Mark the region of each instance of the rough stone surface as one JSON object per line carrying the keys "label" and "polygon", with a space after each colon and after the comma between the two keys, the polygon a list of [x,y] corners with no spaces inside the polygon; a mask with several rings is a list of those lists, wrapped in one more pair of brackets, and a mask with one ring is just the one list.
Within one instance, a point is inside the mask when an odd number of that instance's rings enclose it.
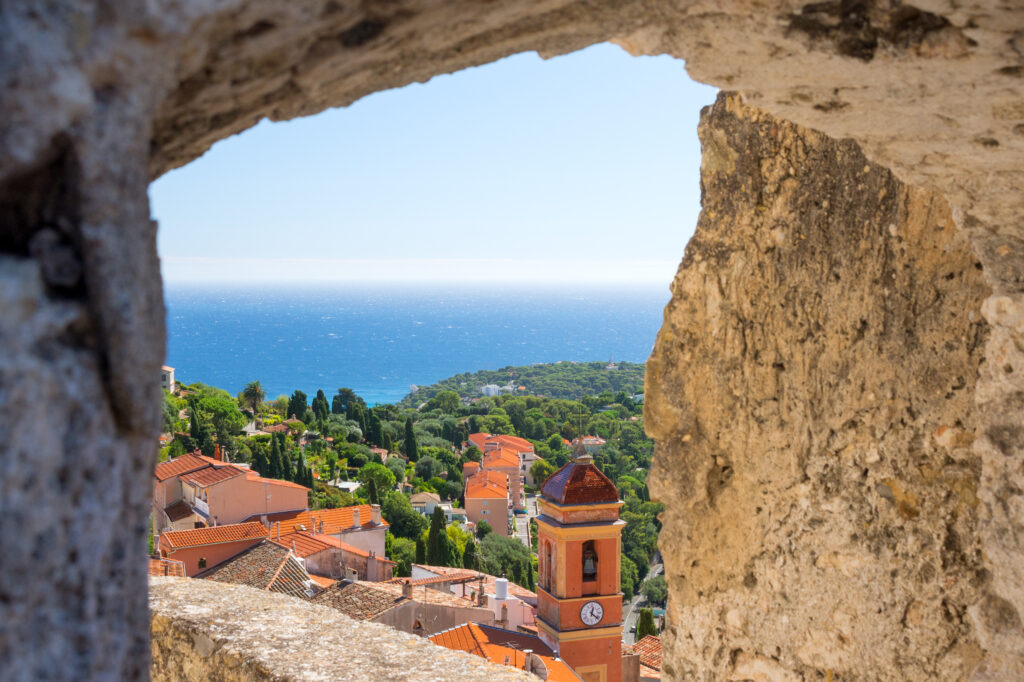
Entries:
{"label": "rough stone surface", "polygon": [[[899,369],[926,366],[929,353],[952,357],[963,343],[952,320],[942,344],[928,336],[930,310],[914,288],[912,303],[888,298],[895,284],[858,278],[852,257],[875,254],[893,235],[865,234],[866,246],[840,258],[822,246],[804,269],[850,276],[825,311],[824,282],[807,277],[789,292],[794,308],[826,329],[843,308],[905,312],[914,335],[884,338],[891,368],[878,372],[878,381],[907,382],[895,405],[912,404],[916,417],[895,409],[888,424],[872,411],[875,436],[894,450],[906,438],[906,459],[879,457],[878,466],[903,466],[931,446],[957,449],[949,465],[974,472],[977,507],[961,512],[954,496],[941,503],[901,468],[892,470],[891,503],[952,520],[962,556],[982,558],[980,571],[967,562],[946,603],[968,611],[941,624],[923,611],[921,636],[905,634],[915,672],[947,659],[967,670],[976,645],[985,652],[975,676],[1012,676],[1024,650],[1020,613],[1024,610],[1024,430],[1024,247],[1024,5],[993,0],[921,0],[913,5],[890,0],[761,3],[750,0],[541,0],[536,2],[275,0],[155,0],[147,3],[10,0],[0,10],[0,250],[4,285],[0,315],[0,414],[5,445],[0,468],[0,578],[0,657],[12,677],[137,677],[146,673],[144,566],[119,560],[144,542],[145,500],[159,417],[154,378],[165,351],[161,284],[145,189],[149,180],[204,153],[214,142],[267,118],[282,120],[348,104],[363,95],[531,49],[551,56],[610,39],[634,53],[668,53],[684,59],[697,79],[734,90],[760,109],[838,138],[854,138],[869,159],[890,168],[902,180],[943,192],[958,234],[969,242],[983,278],[949,280],[965,301],[984,295],[980,310],[988,326],[980,348],[950,363],[978,368],[953,395],[963,414],[939,411],[947,430],[930,440],[906,435],[931,426],[932,385]],[[662,396],[651,408],[659,442],[660,492],[671,503],[665,542],[685,547],[691,523],[713,529],[723,512],[693,497],[695,466],[677,441],[696,421],[681,381],[688,368],[664,364],[679,358],[660,345],[651,388]],[[669,653],[681,670],[709,663],[750,677],[845,662],[821,639],[774,654],[770,627],[763,636],[747,626],[749,644],[711,655],[676,638]],[[787,400],[818,395],[802,417],[780,416],[766,432],[798,447],[831,448],[822,420],[865,406],[864,399],[821,370],[796,368],[817,384],[797,384],[788,365],[777,378]],[[693,586],[720,582],[719,594],[733,589],[728,565],[691,575],[687,558],[676,552],[666,566],[681,602],[711,592]],[[720,495],[742,484],[777,507],[791,478],[777,471],[762,484],[732,463]],[[806,600],[836,557],[800,576],[781,566],[779,590],[793,603]],[[831,530],[861,516],[861,482],[830,473],[852,507],[832,512]],[[699,642],[739,642],[700,607],[686,624]],[[817,333],[778,350],[807,358],[846,341]],[[750,552],[797,542],[783,523],[772,537],[735,535],[729,542],[751,542]],[[854,214],[872,182],[851,180],[834,189]],[[893,559],[875,557],[869,572],[885,561],[904,562],[898,576],[910,575],[912,540],[895,538]],[[891,631],[892,605],[850,627],[880,635]],[[725,141],[705,162],[751,174]],[[750,445],[732,438],[715,457],[739,464]],[[811,624],[808,606],[788,615],[794,631],[832,632]],[[745,319],[766,319],[777,312],[768,298],[749,302]],[[765,521],[741,503],[736,528],[760,529]],[[729,238],[729,216],[704,214],[702,228],[718,220],[716,237]],[[727,319],[710,293],[706,333]],[[929,260],[913,260],[900,276],[930,282],[914,268],[939,267]],[[732,628],[753,618],[745,601],[726,622]],[[799,461],[809,482],[823,477],[809,456]],[[766,389],[761,375],[734,390],[756,394]],[[846,430],[827,426],[860,443],[867,425]],[[814,225],[818,217],[778,217],[781,223]],[[881,667],[888,649],[882,645],[865,659]],[[903,521],[907,536],[936,535]],[[737,267],[705,255],[706,277],[714,266]],[[744,360],[723,356],[722,376]],[[748,203],[731,204],[752,227]],[[723,305],[731,274],[726,269],[720,286]],[[941,641],[955,644],[943,657],[936,653]],[[783,159],[803,153],[777,145]],[[740,424],[755,419],[739,407]],[[764,206],[795,206],[774,198]],[[922,587],[927,604],[939,597]]]}
{"label": "rough stone surface", "polygon": [[182,578],[152,578],[150,589],[152,648],[152,680],[171,682],[239,681],[248,680],[421,680],[425,682],[461,682],[482,680],[535,682],[536,677],[514,668],[493,664],[477,656],[436,646],[426,639],[397,631],[381,624],[356,621],[334,609],[284,595],[243,586]]}
{"label": "rough stone surface", "polygon": [[818,674],[881,679],[964,679],[980,664],[984,654],[967,610],[984,599],[991,580],[982,563],[978,524],[980,457],[971,447],[979,426],[974,394],[989,328],[980,309],[989,292],[977,259],[941,194],[905,186],[888,171],[867,161],[858,147],[778,120],[723,94],[701,117],[703,212],[673,285],[673,296],[648,367],[646,424],[659,444],[652,491],[661,499],[672,499],[659,544],[668,568],[672,615],[665,660],[673,673],[746,678],[759,666],[775,676],[812,679]]}

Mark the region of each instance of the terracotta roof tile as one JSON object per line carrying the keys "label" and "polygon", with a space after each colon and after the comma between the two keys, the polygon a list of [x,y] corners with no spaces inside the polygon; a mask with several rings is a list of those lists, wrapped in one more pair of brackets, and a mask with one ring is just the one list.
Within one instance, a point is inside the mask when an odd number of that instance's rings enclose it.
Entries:
{"label": "terracotta roof tile", "polygon": [[571,461],[549,477],[542,487],[541,496],[558,503],[568,505],[577,504],[610,503],[619,501],[619,492],[614,483],[591,462]]}
{"label": "terracotta roof tile", "polygon": [[387,591],[362,583],[350,583],[338,582],[313,597],[312,602],[334,608],[357,620],[366,620],[371,619],[391,609],[407,600],[401,594],[395,595]]}
{"label": "terracotta roof tile", "polygon": [[244,475],[246,472],[242,469],[228,465],[223,466],[210,466],[181,476],[182,482],[193,484],[200,487],[206,487],[235,477]]}
{"label": "terracotta roof tile", "polygon": [[487,443],[498,443],[500,446],[508,448],[516,452],[534,452],[534,445],[527,440],[516,436],[504,435],[494,435],[488,439]]}
{"label": "terracotta roof tile", "polygon": [[642,664],[660,671],[661,666],[662,652],[662,647],[660,638],[653,635],[648,635],[635,643],[631,648],[632,653],[640,654]]}
{"label": "terracotta roof tile", "polygon": [[509,665],[523,670],[526,662],[524,650],[529,649],[541,658],[548,671],[547,679],[553,682],[577,682],[579,678],[566,663],[556,658],[554,652],[537,637],[486,625],[468,623],[445,631],[429,637],[430,641],[440,646],[455,650],[464,651],[503,665]]}
{"label": "terracotta roof tile", "polygon": [[257,539],[267,537],[268,532],[261,523],[249,523],[235,524],[180,531],[167,531],[160,534],[160,543],[174,549],[189,547]]}
{"label": "terracotta roof tile", "polygon": [[310,489],[297,483],[281,480],[261,477],[257,472],[251,471],[247,471],[246,474],[247,480],[252,481],[285,487],[297,488],[299,489],[308,490]]}
{"label": "terracotta roof tile", "polygon": [[488,451],[483,456],[483,468],[518,468],[520,465],[520,459],[517,451],[501,447]]}
{"label": "terracotta roof tile", "polygon": [[194,512],[190,505],[182,500],[175,503],[165,508],[164,511],[167,515],[169,520],[173,522],[186,518],[192,515]]}
{"label": "terracotta roof tile", "polygon": [[[433,604],[437,604],[459,608],[472,608],[476,605],[458,595],[425,586],[414,586],[413,594],[412,599],[416,601]],[[404,585],[400,582],[408,579],[402,579],[383,582],[373,582],[359,581],[359,584],[364,584],[396,596],[403,595]]]}
{"label": "terracotta roof tile", "polygon": [[333,548],[342,549],[350,553],[364,557],[369,557],[369,552],[347,544],[329,535],[297,531],[285,533],[278,538],[275,534],[271,539],[281,545],[294,550],[295,554],[301,558],[306,558],[313,555]]}
{"label": "terracotta roof tile", "polygon": [[310,573],[310,578],[318,585],[322,588],[326,588],[338,582],[337,580],[324,576],[314,574]]}
{"label": "terracotta roof tile", "polygon": [[171,460],[157,464],[154,474],[158,481],[161,481],[208,466],[206,462],[200,458],[190,454],[186,454]]}
{"label": "terracotta roof tile", "polygon": [[475,433],[468,436],[468,441],[470,444],[475,446],[482,451],[483,450],[487,440],[492,436],[488,433]]}
{"label": "terracotta roof tile", "polygon": [[[495,594],[497,577],[486,573],[461,568],[414,564],[412,565],[438,575],[451,575],[472,574],[474,578],[484,577],[484,591],[491,594]],[[537,594],[510,581],[508,581],[508,593],[534,606],[537,602]],[[469,596],[469,589],[473,582],[469,581],[466,588],[466,595]],[[461,595],[461,589],[455,586],[455,593]],[[391,581],[394,582],[408,580],[407,578],[401,578]],[[448,578],[454,580],[459,578]]]}
{"label": "terracotta roof tile", "polygon": [[185,577],[184,562],[166,559],[159,559],[149,558],[149,576],[170,576]]}
{"label": "terracotta roof tile", "polygon": [[197,575],[196,577],[229,583],[240,584],[307,599],[312,596],[313,582],[303,566],[288,549],[267,540],[258,544],[231,558],[215,567]]}
{"label": "terracotta roof tile", "polygon": [[[498,483],[494,477],[485,474],[492,474],[497,472],[481,471],[466,480],[465,498],[488,498],[495,499],[508,497],[508,487],[503,483]],[[501,478],[508,480],[505,475],[501,475]]]}
{"label": "terracotta roof tile", "polygon": [[[297,530],[314,531],[314,520],[316,524],[315,532],[320,532],[321,522],[325,533],[331,534],[354,529],[354,511],[358,509],[360,518],[360,526],[365,529],[373,528],[388,527],[388,523],[383,518],[380,524],[372,524],[372,509],[370,505],[357,505],[344,508],[309,511],[300,511],[284,512],[267,515],[267,520],[269,524],[280,523],[280,530],[282,534]],[[249,520],[259,520],[262,515],[253,515]]]}

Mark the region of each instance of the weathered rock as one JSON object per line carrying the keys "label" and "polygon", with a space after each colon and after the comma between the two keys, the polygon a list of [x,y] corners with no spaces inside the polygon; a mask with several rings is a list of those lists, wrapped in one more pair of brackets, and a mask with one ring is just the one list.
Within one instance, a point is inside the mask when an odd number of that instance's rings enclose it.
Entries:
{"label": "weathered rock", "polygon": [[971,446],[979,428],[974,390],[989,329],[980,308],[989,292],[978,261],[940,194],[905,186],[888,171],[868,161],[855,143],[837,141],[753,110],[725,94],[701,116],[703,212],[677,276],[647,376],[646,424],[658,445],[652,492],[671,503],[659,543],[668,567],[672,621],[667,657],[672,673],[746,677],[752,660],[807,679],[831,671],[847,678],[964,679],[984,656],[967,610],[984,597],[990,579],[982,564],[977,510],[982,461]]}
{"label": "weathered rock", "polygon": [[536,682],[537,677],[513,667],[493,664],[480,657],[439,647],[426,639],[394,630],[386,625],[357,621],[334,609],[284,595],[239,585],[181,578],[154,578],[150,587],[152,650],[152,680],[171,682],[244,681],[253,680],[324,680],[353,681],[376,680],[458,682],[481,680]]}
{"label": "weathered rock", "polygon": [[[159,418],[154,379],[164,351],[163,306],[146,190],[147,181],[202,154],[210,145],[267,117],[282,120],[348,104],[364,95],[529,49],[553,56],[610,38],[635,53],[668,53],[684,59],[696,79],[740,91],[756,107],[838,138],[855,138],[867,157],[908,181],[944,192],[957,226],[930,239],[968,239],[985,282],[955,275],[944,300],[989,296],[979,310],[989,324],[983,347],[961,358],[962,332],[952,319],[940,343],[931,305],[904,278],[919,282],[938,259],[894,251],[886,264],[835,262],[828,247],[782,264],[829,276],[838,268],[843,285],[806,276],[783,303],[799,311],[792,323],[815,333],[775,352],[780,357],[835,359],[851,330],[827,326],[843,309],[873,311],[871,322],[909,325],[913,333],[900,340],[891,328],[867,327],[895,369],[875,376],[850,365],[849,374],[906,389],[873,400],[893,400],[887,424],[874,404],[819,368],[785,365],[821,383],[801,384],[775,369],[787,413],[737,413],[794,451],[813,453],[863,440],[865,426],[817,428],[827,417],[865,409],[883,447],[862,451],[866,469],[891,467],[902,442],[910,459],[943,448],[953,452],[935,479],[961,492],[945,500],[902,468],[875,480],[877,500],[840,469],[814,469],[811,453],[761,482],[735,466],[747,458],[748,443],[723,439],[717,478],[700,469],[705,503],[694,497],[696,459],[681,458],[683,435],[709,415],[691,411],[676,356],[662,345],[655,359],[651,390],[664,397],[651,408],[661,445],[662,494],[671,502],[669,529],[680,529],[682,507],[711,510],[695,520],[716,527],[711,503],[743,485],[752,500],[817,499],[784,485],[829,479],[854,507],[833,511],[827,537],[871,502],[903,519],[906,536],[892,540],[901,553],[933,536],[898,514],[949,518],[961,555],[985,561],[978,571],[967,562],[947,604],[969,607],[942,623],[932,610],[935,583],[923,582],[921,609],[908,605],[906,621],[922,629],[905,643],[913,675],[939,664],[938,642],[954,642],[945,674],[967,670],[979,644],[986,654],[975,675],[1008,676],[1024,645],[1024,478],[1020,421],[1024,391],[1024,193],[1024,6],[991,0],[820,2],[585,0],[348,3],[337,0],[235,0],[143,3],[10,0],[0,6],[0,249],[5,290],[0,305],[0,435],[6,436],[0,473],[0,634],[0,659],[13,677],[144,676],[145,600],[143,566],[120,559],[144,541],[145,499]],[[696,610],[687,625],[701,642],[738,642],[735,623],[744,622],[749,643],[718,656],[676,641],[670,655],[755,677],[849,661],[828,640],[855,612],[871,634],[846,639],[862,643],[891,630],[892,605],[875,612],[843,610],[834,627],[811,629],[809,606],[797,604],[789,621],[802,642],[771,650],[775,635],[757,632],[745,601],[723,636],[705,608]],[[736,329],[727,325],[742,288],[715,252],[743,253],[748,263],[763,262],[732,241],[717,247],[704,235],[704,277],[721,265],[720,294],[708,288],[706,331],[736,351]],[[834,546],[816,554],[804,596],[828,573],[875,576],[886,555],[861,557]],[[723,537],[729,553],[779,543],[792,524],[758,535],[767,522],[743,503],[735,509],[736,532]],[[876,218],[897,190],[861,211],[865,190],[889,189],[875,170],[831,187],[844,211]],[[935,366],[944,382],[952,365],[966,372],[952,400],[963,408],[928,411],[939,385],[908,373],[936,353],[952,364]],[[686,577],[678,550],[668,568],[686,604],[726,571],[709,602],[734,589],[723,564]],[[785,215],[798,191],[778,177],[780,163],[803,157],[804,151],[777,143],[778,159],[765,158],[780,222],[795,225],[815,217]],[[725,131],[723,141],[709,144],[706,171],[755,177]],[[856,255],[889,255],[895,236],[870,232]],[[896,216],[915,216],[940,200],[903,188],[909,197]],[[766,299],[740,307],[744,320],[770,320],[780,312]],[[900,258],[909,264],[893,284],[869,279],[890,270]],[[893,559],[906,575],[930,549]],[[728,208],[753,227],[742,192]],[[721,351],[723,377],[745,361]],[[881,670],[888,660],[883,646],[864,659]],[[946,481],[949,466],[971,474],[963,484]],[[704,216],[722,226],[716,233],[728,241],[728,215]],[[970,514],[957,505],[972,492],[979,502]],[[745,379],[765,392],[770,373]],[[897,282],[910,299],[888,300]],[[717,402],[746,384],[710,393]],[[780,579],[796,579],[795,568],[778,567]],[[749,139],[756,150],[768,142],[760,134]],[[842,166],[854,152],[840,144]],[[891,305],[905,318],[886,318]]]}

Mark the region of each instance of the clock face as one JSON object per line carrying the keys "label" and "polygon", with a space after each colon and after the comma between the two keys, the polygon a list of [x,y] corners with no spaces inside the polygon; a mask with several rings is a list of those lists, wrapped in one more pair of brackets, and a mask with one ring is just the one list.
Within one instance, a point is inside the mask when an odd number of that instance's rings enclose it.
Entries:
{"label": "clock face", "polygon": [[581,620],[588,625],[594,625],[600,622],[603,616],[603,608],[600,603],[593,601],[589,601],[583,605],[580,612]]}

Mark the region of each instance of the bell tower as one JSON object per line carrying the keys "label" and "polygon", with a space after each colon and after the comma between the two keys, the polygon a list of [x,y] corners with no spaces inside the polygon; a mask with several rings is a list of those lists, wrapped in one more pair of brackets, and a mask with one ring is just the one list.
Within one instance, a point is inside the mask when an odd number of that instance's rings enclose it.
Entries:
{"label": "bell tower", "polygon": [[583,446],[581,438],[574,452],[574,459],[549,477],[543,486],[539,500],[538,533],[538,629],[541,639],[586,682],[621,682],[622,594],[620,590],[621,531],[625,523],[619,519],[620,500],[615,484],[597,468]]}

